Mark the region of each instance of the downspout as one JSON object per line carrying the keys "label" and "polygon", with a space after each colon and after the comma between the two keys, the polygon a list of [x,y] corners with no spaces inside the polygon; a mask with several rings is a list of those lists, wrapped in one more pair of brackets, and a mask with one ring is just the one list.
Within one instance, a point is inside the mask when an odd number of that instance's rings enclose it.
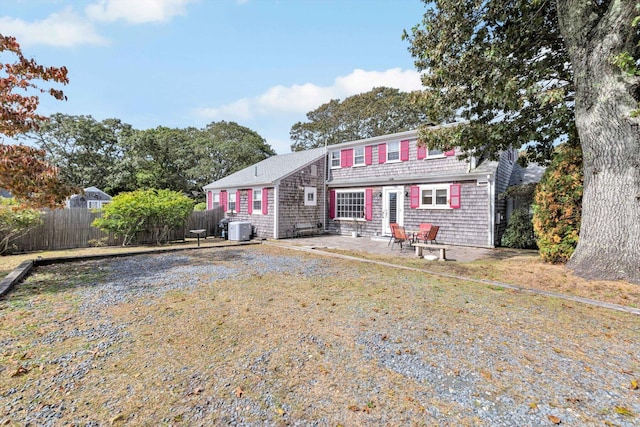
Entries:
{"label": "downspout", "polygon": [[323,191],[323,214],[324,218],[323,223],[324,233],[328,232],[327,224],[329,217],[327,209],[327,191],[328,183],[327,185],[328,179],[328,152],[327,141],[325,138],[324,151],[324,164],[325,168],[324,168]]}
{"label": "downspout", "polygon": [[493,177],[489,174],[487,177],[488,186],[489,208],[489,222],[488,243],[487,241],[489,247],[495,247],[494,239],[495,233],[495,186],[493,182]]}
{"label": "downspout", "polygon": [[274,182],[274,204],[273,202],[274,208],[274,229],[273,231],[274,239],[279,239],[279,205],[278,201],[279,193],[279,181],[275,181],[277,182]]}

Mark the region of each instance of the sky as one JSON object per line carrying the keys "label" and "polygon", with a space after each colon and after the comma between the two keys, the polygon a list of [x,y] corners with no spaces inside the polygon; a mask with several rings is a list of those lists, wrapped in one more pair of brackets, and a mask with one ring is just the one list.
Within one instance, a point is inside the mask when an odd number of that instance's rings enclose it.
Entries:
{"label": "sky", "polygon": [[[404,29],[409,30],[421,21],[426,6],[420,0],[0,0],[0,34],[15,36],[25,56],[45,66],[67,66],[70,82],[67,86],[53,86],[64,90],[67,101],[57,101],[48,96],[40,96],[39,114],[90,115],[98,121],[115,117],[139,130],[164,126],[173,128],[204,127],[209,123],[222,121],[235,122],[256,132],[280,155],[290,152],[289,130],[297,121],[307,122],[306,114],[332,99],[341,99],[382,86],[408,91],[422,88],[408,48],[410,44],[400,38]],[[0,61],[7,62],[13,59],[3,56]]]}

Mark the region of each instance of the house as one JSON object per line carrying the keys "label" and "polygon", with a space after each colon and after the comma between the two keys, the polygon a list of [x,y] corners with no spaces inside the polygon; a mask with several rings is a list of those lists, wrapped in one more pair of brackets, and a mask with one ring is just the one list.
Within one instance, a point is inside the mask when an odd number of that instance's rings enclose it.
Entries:
{"label": "house", "polygon": [[270,157],[203,187],[207,197],[207,210],[221,206],[227,218],[234,221],[250,222],[255,229],[256,236],[263,238],[285,238],[294,236],[296,225],[305,224],[320,225],[319,229],[323,228],[326,215],[326,195],[324,183],[326,161],[324,147]]}
{"label": "house", "polygon": [[[499,242],[506,226],[506,201],[497,196],[507,188],[517,157],[517,150],[504,151],[496,161],[474,158],[458,159],[459,149],[444,151],[417,146],[418,131],[407,131],[398,133],[343,143],[322,148],[272,157],[204,187],[208,196],[209,210],[217,203],[222,205],[227,214],[256,226],[260,237],[275,238],[293,237],[297,223],[320,223],[327,233],[375,237],[390,236],[390,223],[396,223],[408,229],[416,229],[425,222],[440,226],[437,242],[441,243],[494,248]],[[261,193],[260,204],[256,204],[255,193]]]}
{"label": "house", "polygon": [[97,188],[92,186],[84,189],[83,194],[72,195],[67,201],[66,206],[68,208],[79,208],[100,209],[105,205],[111,202],[112,198],[110,195]]}

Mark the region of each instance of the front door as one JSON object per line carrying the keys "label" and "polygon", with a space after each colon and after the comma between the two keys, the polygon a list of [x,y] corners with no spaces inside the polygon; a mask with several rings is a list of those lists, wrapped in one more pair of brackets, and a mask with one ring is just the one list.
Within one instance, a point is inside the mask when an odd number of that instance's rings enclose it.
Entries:
{"label": "front door", "polygon": [[390,223],[396,223],[401,226],[403,225],[404,207],[404,188],[400,186],[396,186],[392,187],[383,187],[382,220],[382,233],[385,235],[391,235]]}

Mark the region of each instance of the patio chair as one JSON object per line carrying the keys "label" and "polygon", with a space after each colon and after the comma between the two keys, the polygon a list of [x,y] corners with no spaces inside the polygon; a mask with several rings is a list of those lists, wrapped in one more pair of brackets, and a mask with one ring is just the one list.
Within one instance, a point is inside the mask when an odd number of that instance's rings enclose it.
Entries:
{"label": "patio chair", "polygon": [[403,249],[403,243],[408,242],[410,247],[411,245],[411,241],[407,236],[405,229],[401,226],[397,226],[391,229],[393,234],[392,239],[393,244],[392,245],[392,249],[397,242],[400,246],[401,250]]}
{"label": "patio chair", "polygon": [[415,234],[414,239],[416,241],[422,241],[427,244],[427,239],[429,232],[432,227],[432,223],[421,223],[419,227],[419,231]]}
{"label": "patio chair", "polygon": [[438,233],[439,227],[440,226],[432,226],[429,231],[426,238],[425,239],[425,243],[429,243],[430,242],[434,244],[437,244],[436,239]]}
{"label": "patio chair", "polygon": [[394,239],[395,231],[395,230],[398,226],[398,224],[396,223],[390,223],[391,235],[390,239],[388,243],[388,247],[391,244]]}

